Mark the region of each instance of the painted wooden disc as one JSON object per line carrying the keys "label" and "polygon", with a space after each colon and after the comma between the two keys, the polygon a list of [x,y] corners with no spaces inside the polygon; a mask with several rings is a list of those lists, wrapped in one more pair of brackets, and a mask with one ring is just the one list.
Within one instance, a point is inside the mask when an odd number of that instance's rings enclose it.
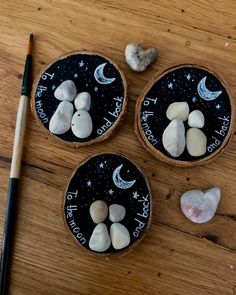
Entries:
{"label": "painted wooden disc", "polygon": [[[108,207],[114,204],[122,205],[125,209],[125,215],[119,223],[123,225],[129,232],[130,240],[129,244],[124,248],[118,250],[113,247],[112,242],[109,248],[105,251],[100,252],[100,254],[106,254],[122,253],[133,248],[138,241],[142,239],[150,224],[152,209],[151,193],[146,178],[135,164],[122,155],[106,153],[108,154],[99,154],[91,157],[80,165],[73,174],[65,193],[63,207],[63,213],[66,226],[76,242],[92,252],[97,252],[89,248],[89,243],[92,233],[97,225],[92,219],[90,213],[90,207],[95,201],[100,200],[104,201]],[[110,236],[110,229],[113,223],[109,218],[109,213],[103,222],[106,226]]]}
{"label": "painted wooden disc", "polygon": [[[54,61],[40,74],[39,78],[35,84],[32,104],[32,108],[37,121],[44,130],[62,143],[77,146],[88,145],[105,139],[111,135],[116,128],[121,123],[125,113],[127,103],[126,82],[125,78],[119,67],[106,57],[96,53],[86,52],[75,52],[70,54],[62,56]],[[58,86],[66,80],[72,80],[75,84],[78,93],[85,92],[89,92],[91,99],[91,105],[88,112],[92,120],[92,132],[87,138],[79,138],[72,132],[71,127],[65,134],[52,134],[49,130],[49,122],[61,101],[56,98],[54,94]],[[77,111],[74,106],[74,113]],[[74,101],[70,102],[74,105]]]}
{"label": "painted wooden disc", "polygon": [[[190,64],[180,65],[168,69],[154,77],[147,86],[137,101],[135,119],[135,127],[138,137],[144,146],[155,156],[160,159],[169,163],[181,166],[189,166],[204,163],[221,152],[228,142],[232,134],[232,128],[234,120],[233,104],[229,90],[221,78],[212,69],[201,66]],[[200,110],[203,114],[205,118],[205,125],[201,129],[207,137],[207,146],[205,155],[197,157],[191,156],[185,147],[184,152],[178,157],[172,157],[164,147],[162,141],[163,132],[170,122],[166,115],[166,111],[170,104],[175,102],[187,102],[189,106],[190,112],[196,110]],[[186,132],[190,128],[186,120],[184,123]]]}

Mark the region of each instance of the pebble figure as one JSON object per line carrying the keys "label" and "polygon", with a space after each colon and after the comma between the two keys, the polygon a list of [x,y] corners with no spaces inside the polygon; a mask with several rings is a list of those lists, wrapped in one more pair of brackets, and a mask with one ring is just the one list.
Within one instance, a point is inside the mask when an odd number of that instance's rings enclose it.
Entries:
{"label": "pebble figure", "polygon": [[[50,120],[49,127],[50,132],[57,134],[63,134],[67,132],[70,128],[75,136],[82,139],[89,137],[92,133],[93,125],[91,116],[89,112],[91,105],[91,95],[87,92],[82,92],[77,94],[76,86],[72,80],[66,80],[58,86],[53,95],[61,102]],[[76,112],[73,114],[74,111],[73,102],[74,101]]]}
{"label": "pebble figure", "polygon": [[75,97],[74,104],[77,111],[74,114],[72,118],[71,125],[71,129],[74,135],[77,137],[82,139],[90,136],[92,132],[93,126],[92,120],[91,116],[88,111],[90,110],[91,104],[91,97],[89,93],[87,92],[81,92]]}

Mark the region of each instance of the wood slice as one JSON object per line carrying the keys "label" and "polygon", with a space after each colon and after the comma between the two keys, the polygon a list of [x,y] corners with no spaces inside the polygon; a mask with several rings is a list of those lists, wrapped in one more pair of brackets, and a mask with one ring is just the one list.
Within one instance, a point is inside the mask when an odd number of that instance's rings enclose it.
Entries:
{"label": "wood slice", "polygon": [[[150,226],[152,213],[152,198],[150,188],[146,178],[138,167],[126,157],[120,154],[107,153],[105,154],[98,154],[88,158],[84,161],[75,169],[64,193],[62,211],[66,227],[75,242],[83,248],[95,254],[108,256],[111,255],[123,255],[131,251],[143,238],[147,232]],[[105,202],[108,207],[113,204],[119,204],[125,208],[126,213],[123,219],[119,223],[126,227],[130,236],[130,242],[128,246],[118,250],[114,249],[112,243],[106,251],[100,252],[91,250],[89,246],[89,241],[96,224],[92,219],[90,215],[90,205],[97,200],[101,200]],[[112,223],[108,215],[103,222],[106,225],[109,233]]]}
{"label": "wood slice", "polygon": [[[234,103],[229,89],[223,78],[210,66],[194,64],[181,64],[175,65],[155,75],[142,92],[137,101],[135,112],[135,121],[134,126],[137,137],[145,148],[158,159],[170,164],[182,167],[189,167],[206,163],[216,158],[226,147],[229,143],[233,135],[235,118]],[[207,138],[207,149],[205,154],[198,157],[194,157],[189,154],[186,148],[182,154],[178,157],[172,157],[165,149],[162,143],[162,134],[170,122],[166,115],[167,108],[171,103],[185,101],[189,104],[190,112],[194,110],[199,110],[204,114],[205,120],[205,125],[201,129],[205,134]],[[185,120],[184,124],[186,132],[190,128]]]}
{"label": "wood slice", "polygon": [[[116,64],[108,58],[100,53],[83,51],[75,51],[62,56],[51,62],[40,74],[34,83],[31,104],[31,108],[37,122],[47,134],[57,140],[58,142],[68,146],[78,147],[93,144],[104,140],[113,134],[116,129],[122,122],[126,113],[127,101],[127,83],[123,73]],[[91,135],[84,139],[76,137],[71,130],[63,134],[59,135],[54,134],[49,131],[49,123],[51,118],[61,101],[55,98],[54,93],[57,87],[65,80],[73,80],[77,89],[77,93],[84,92],[89,92],[91,96],[91,107],[89,111],[93,124],[93,129]],[[103,65],[100,71],[103,79],[97,81],[95,77],[95,70],[99,65]]]}

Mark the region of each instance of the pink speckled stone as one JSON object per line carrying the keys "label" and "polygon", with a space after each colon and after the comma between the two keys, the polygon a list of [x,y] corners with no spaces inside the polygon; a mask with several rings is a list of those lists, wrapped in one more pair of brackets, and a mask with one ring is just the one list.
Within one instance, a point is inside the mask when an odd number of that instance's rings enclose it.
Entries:
{"label": "pink speckled stone", "polygon": [[221,192],[220,194],[220,189],[215,187],[203,192],[199,190],[193,190],[185,192],[181,197],[180,201],[181,209],[183,213],[187,218],[193,222],[198,223],[204,223],[212,219],[215,214],[220,198]]}

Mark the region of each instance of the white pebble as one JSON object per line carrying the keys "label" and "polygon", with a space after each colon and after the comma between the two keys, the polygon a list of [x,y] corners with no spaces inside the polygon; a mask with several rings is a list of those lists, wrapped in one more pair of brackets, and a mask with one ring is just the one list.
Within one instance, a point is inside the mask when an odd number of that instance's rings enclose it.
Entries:
{"label": "white pebble", "polygon": [[132,44],[128,44],[125,50],[125,58],[127,63],[130,67],[132,70],[140,72],[145,70],[149,64],[153,62],[157,57],[157,49],[155,48],[149,48],[145,50],[139,45],[134,43],[130,43]]}
{"label": "white pebble", "polygon": [[57,88],[54,93],[54,95],[58,100],[65,101],[63,100],[73,101],[77,93],[77,90],[75,84],[72,80],[67,80],[63,82],[57,87]]}
{"label": "white pebble", "polygon": [[187,218],[193,222],[198,223],[203,223],[208,221],[212,219],[215,214],[220,198],[221,192],[220,194],[220,189],[216,187],[215,187],[203,192],[200,190],[193,190],[185,192],[181,197],[180,203],[181,205],[181,209],[183,213]]}
{"label": "white pebble", "polygon": [[195,157],[201,156],[205,154],[206,152],[207,143],[207,139],[205,135],[200,129],[196,128],[191,128],[187,130],[186,139],[186,145],[188,153],[192,156]]}
{"label": "white pebble", "polygon": [[204,127],[205,121],[205,120],[204,116],[202,112],[198,110],[195,110],[191,112],[188,117],[188,123],[189,127],[193,127],[200,128]]}
{"label": "white pebble", "polygon": [[72,118],[71,127],[73,133],[76,137],[81,138],[87,138],[92,133],[93,125],[92,120],[90,115],[87,111],[83,110],[79,110],[75,112]]}
{"label": "white pebble", "polygon": [[169,120],[178,119],[183,120],[181,121],[186,121],[188,117],[189,113],[189,106],[187,102],[175,102],[170,104],[166,112],[166,115]]}
{"label": "white pebble", "polygon": [[109,218],[111,222],[119,222],[124,219],[126,212],[126,210],[124,206],[117,204],[113,204],[109,206]]}
{"label": "white pebble", "polygon": [[113,247],[117,250],[123,249],[123,248],[127,247],[130,243],[130,235],[126,227],[119,223],[113,223],[110,228],[110,234]]}
{"label": "white pebble", "polygon": [[91,104],[91,97],[89,93],[87,92],[82,92],[78,94],[75,99],[74,102],[76,110],[80,110],[81,109],[88,111],[89,111]]}
{"label": "white pebble", "polygon": [[58,106],[55,112],[51,118],[49,124],[49,131],[54,134],[58,134],[58,135],[66,133],[70,128],[74,108],[72,104],[68,101],[62,101]]}
{"label": "white pebble", "polygon": [[185,128],[183,122],[179,119],[173,119],[166,128],[163,133],[162,138],[163,145],[167,152],[169,152],[171,156],[175,157],[179,157],[183,152],[185,148]]}
{"label": "white pebble", "polygon": [[98,200],[94,202],[93,202],[90,207],[89,212],[90,210],[90,215],[94,223],[101,223],[107,218],[108,212],[108,208],[107,204],[103,201],[102,200]]}
{"label": "white pebble", "polygon": [[99,223],[94,229],[89,241],[89,248],[94,251],[99,252],[103,252],[107,250],[110,246],[111,244],[111,240],[108,232],[107,227],[104,223]]}

